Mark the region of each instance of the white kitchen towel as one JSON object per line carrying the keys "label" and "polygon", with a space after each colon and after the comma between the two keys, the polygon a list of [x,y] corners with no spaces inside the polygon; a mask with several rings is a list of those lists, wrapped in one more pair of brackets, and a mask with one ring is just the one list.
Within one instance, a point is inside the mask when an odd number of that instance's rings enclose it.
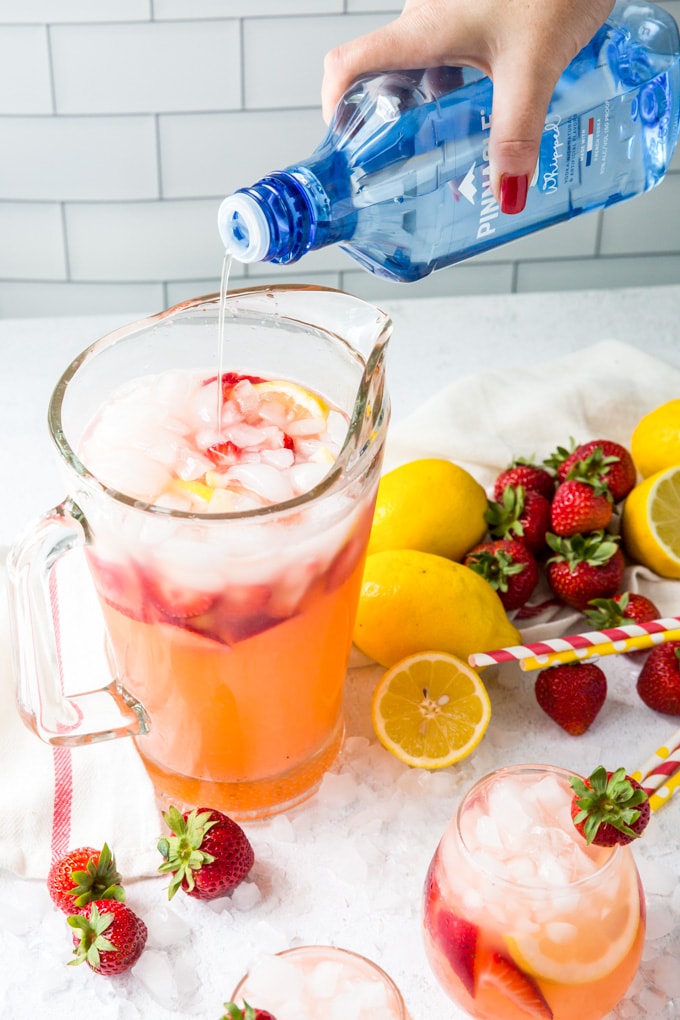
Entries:
{"label": "white kitchen towel", "polygon": [[[615,341],[604,341],[565,358],[517,368],[456,380],[405,421],[390,430],[385,469],[421,456],[443,456],[468,468],[486,487],[514,457],[535,455],[538,461],[572,437],[579,441],[608,437],[629,445],[632,429],[642,415],[666,400],[680,396],[680,370]],[[54,748],[41,742],[23,723],[17,710],[9,649],[6,605],[2,601],[0,627],[0,867],[32,878],[44,878],[54,856],[75,846],[111,844],[126,880],[154,874],[160,859],[156,847],[160,824],[151,786],[130,738],[74,748]],[[91,688],[102,686],[105,666],[100,621],[91,586],[77,570],[64,583],[76,581],[79,610],[63,622],[63,668],[67,679],[78,671]],[[680,582],[664,581],[641,567],[630,567],[625,585],[651,595],[663,615],[680,615]],[[534,619],[518,622],[526,641],[586,629],[583,616],[552,607]],[[362,686],[361,657],[354,655],[348,683],[349,692]],[[370,724],[349,715],[350,731],[370,732]],[[365,672],[365,684],[374,681],[375,667]],[[68,596],[62,603],[73,611],[76,602]]]}

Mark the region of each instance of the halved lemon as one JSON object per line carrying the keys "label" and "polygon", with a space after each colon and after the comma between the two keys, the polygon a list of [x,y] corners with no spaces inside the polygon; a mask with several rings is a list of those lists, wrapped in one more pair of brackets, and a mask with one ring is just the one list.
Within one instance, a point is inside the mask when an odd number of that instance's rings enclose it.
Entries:
{"label": "halved lemon", "polygon": [[505,940],[513,960],[525,971],[533,976],[566,984],[584,984],[606,977],[621,963],[633,947],[640,925],[640,911],[637,880],[631,858],[628,865],[629,869],[620,896],[604,903],[596,913],[594,908],[599,896],[596,889],[579,916],[575,915],[563,922],[553,921],[542,926],[538,933],[530,935],[520,934],[508,935]]}
{"label": "halved lemon", "polygon": [[372,699],[372,720],[375,733],[383,746],[407,765],[428,769],[442,768],[468,756],[480,742],[488,726],[491,714],[491,706],[487,691],[478,674],[459,658],[445,652],[425,651],[404,658],[388,669],[376,687]]}
{"label": "halved lemon", "polygon": [[282,402],[286,404],[293,412],[296,418],[309,417],[325,419],[329,411],[329,407],[319,396],[296,383],[285,380],[272,379],[253,384],[255,388],[260,394],[267,393],[280,397]]}
{"label": "halved lemon", "polygon": [[680,465],[655,473],[634,488],[629,494],[624,504],[621,526],[625,548],[631,557],[663,577],[680,578]]}

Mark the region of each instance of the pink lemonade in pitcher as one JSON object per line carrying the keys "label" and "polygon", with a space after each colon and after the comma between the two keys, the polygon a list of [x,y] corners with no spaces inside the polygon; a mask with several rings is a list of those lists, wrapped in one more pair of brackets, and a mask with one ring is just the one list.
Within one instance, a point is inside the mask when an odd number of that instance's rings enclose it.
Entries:
{"label": "pink lemonade in pitcher", "polygon": [[[146,710],[153,724],[136,742],[160,799],[190,806],[206,803],[240,817],[262,815],[303,798],[336,757],[343,737],[342,708],[343,683],[377,482],[348,502],[330,523],[315,524],[313,506],[289,509],[281,520],[267,518],[266,508],[292,501],[321,482],[336,461],[348,431],[348,416],[306,387],[292,381],[228,372],[220,377],[174,369],[127,384],[103,405],[82,438],[78,455],[102,483],[134,500],[167,510],[151,522],[95,522],[96,542],[87,552],[105,617],[115,675]],[[250,522],[225,529],[223,514],[252,512]],[[200,516],[200,535],[192,535],[192,514]]]}
{"label": "pink lemonade in pitcher", "polygon": [[572,822],[570,808],[572,794],[567,771],[539,766],[514,766],[492,773],[473,787],[444,834],[428,872],[424,897],[424,936],[427,955],[435,975],[445,991],[473,1017],[489,1020],[601,1020],[621,999],[637,971],[644,939],[644,898],[630,847],[605,848],[587,844]]}

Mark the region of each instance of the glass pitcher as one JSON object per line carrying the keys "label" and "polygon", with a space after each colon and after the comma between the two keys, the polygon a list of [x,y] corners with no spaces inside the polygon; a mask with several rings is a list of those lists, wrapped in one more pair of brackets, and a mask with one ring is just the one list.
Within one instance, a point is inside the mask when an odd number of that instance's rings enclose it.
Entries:
{"label": "glass pitcher", "polygon": [[[178,510],[115,489],[80,459],[84,436],[94,416],[118,393],[157,373],[202,373],[207,383],[224,377],[218,357],[219,296],[198,298],[119,329],[88,347],[65,371],[52,394],[47,420],[65,478],[67,497],[35,522],[16,542],[9,557],[10,609],[20,712],[25,722],[45,741],[69,746],[131,735],[153,783],[160,806],[210,806],[238,818],[258,818],[287,808],[309,797],[337,755],[343,741],[343,685],[389,417],[383,365],[391,324],[386,314],[342,292],[304,286],[243,290],[229,294],[224,311],[223,371],[291,382],[347,415],[348,427],[337,458],[310,491],[272,505],[219,513]],[[111,672],[94,691],[68,694],[68,677],[61,679],[59,641],[52,602],[55,569],[66,553],[84,552],[103,615],[106,653]],[[134,459],[141,440],[130,420],[122,453]],[[77,591],[72,597],[85,600],[92,593]]]}

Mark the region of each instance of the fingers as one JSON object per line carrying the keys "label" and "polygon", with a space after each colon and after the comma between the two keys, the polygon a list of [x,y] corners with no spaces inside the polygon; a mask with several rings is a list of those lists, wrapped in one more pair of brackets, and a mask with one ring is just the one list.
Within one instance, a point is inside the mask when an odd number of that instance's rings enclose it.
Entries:
{"label": "fingers", "polygon": [[432,43],[439,38],[431,23],[432,16],[424,4],[413,3],[398,19],[377,30],[331,50],[325,57],[321,93],[323,117],[328,124],[339,99],[352,82],[363,73],[407,69],[437,65],[443,61]]}
{"label": "fingers", "polygon": [[519,213],[524,207],[530,182],[536,166],[549,103],[560,74],[559,68],[551,72],[539,63],[534,66],[537,74],[528,73],[528,66],[522,61],[504,59],[496,64],[493,73],[494,92],[489,143],[490,180],[492,189],[504,213]]}

